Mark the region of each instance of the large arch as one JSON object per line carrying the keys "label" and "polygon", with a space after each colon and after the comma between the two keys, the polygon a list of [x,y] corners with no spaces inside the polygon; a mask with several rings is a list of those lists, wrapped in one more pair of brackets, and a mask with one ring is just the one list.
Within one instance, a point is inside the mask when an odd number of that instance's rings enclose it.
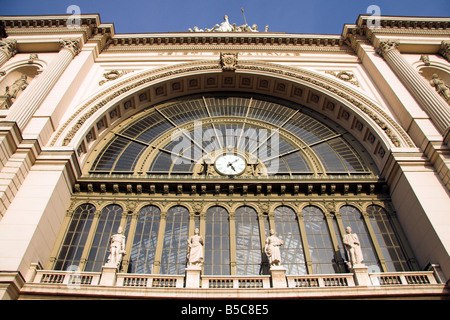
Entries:
{"label": "large arch", "polygon": [[209,60],[167,67],[132,75],[111,85],[88,99],[67,119],[61,123],[51,140],[50,146],[70,146],[76,149],[80,165],[84,165],[88,154],[92,151],[100,140],[123,121],[150,106],[172,99],[193,94],[222,91],[231,91],[263,94],[294,102],[308,107],[341,126],[355,137],[371,155],[376,165],[381,172],[388,158],[387,153],[394,148],[415,146],[402,128],[374,102],[362,94],[340,82],[310,71],[268,63],[239,60],[231,71],[223,69],[220,61]]}

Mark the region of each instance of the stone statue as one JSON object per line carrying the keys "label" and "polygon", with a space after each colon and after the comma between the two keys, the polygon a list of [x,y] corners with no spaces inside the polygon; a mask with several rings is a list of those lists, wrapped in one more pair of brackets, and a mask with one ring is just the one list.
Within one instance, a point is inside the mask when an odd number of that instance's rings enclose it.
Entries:
{"label": "stone statue", "polygon": [[107,264],[112,265],[119,266],[125,253],[125,236],[123,235],[123,231],[122,227],[119,227],[117,233],[118,231],[118,233],[111,236],[110,241],[110,255],[109,255]]}
{"label": "stone statue", "polygon": [[[195,26],[193,29],[189,28],[188,31],[191,32],[258,32],[256,23],[255,25],[254,23],[251,27],[245,22],[245,24],[240,26],[236,26],[236,23],[230,24],[228,15],[224,15],[224,21],[219,24],[215,25],[211,28],[200,29],[199,27]],[[269,27],[268,24],[265,28],[266,33],[267,32]],[[244,19],[245,21],[245,17],[244,15]]]}
{"label": "stone statue", "polygon": [[443,98],[449,103],[450,103],[450,90],[442,80],[440,79],[439,78],[437,74],[433,74],[430,83]]}
{"label": "stone statue", "polygon": [[363,257],[358,236],[354,233],[352,233],[352,229],[348,226],[346,229],[346,235],[344,235],[343,240],[344,245],[346,250],[349,261],[347,263],[350,268],[354,267],[356,265],[361,265],[363,261]]}
{"label": "stone statue", "polygon": [[280,248],[279,248],[284,242],[274,235],[276,234],[272,228],[269,232],[270,232],[270,236],[266,239],[266,243],[264,249],[264,250],[269,259],[270,266],[280,266],[281,264],[281,259]]}
{"label": "stone statue", "polygon": [[204,260],[203,249],[204,242],[202,237],[199,234],[199,229],[195,227],[194,234],[188,241],[188,252],[187,254],[188,266],[200,266],[202,265]]}
{"label": "stone statue", "polygon": [[28,85],[27,78],[26,74],[22,74],[19,79],[16,80],[11,86],[7,86],[5,89],[5,96],[9,96],[12,99],[16,99],[19,94],[24,90],[25,90]]}

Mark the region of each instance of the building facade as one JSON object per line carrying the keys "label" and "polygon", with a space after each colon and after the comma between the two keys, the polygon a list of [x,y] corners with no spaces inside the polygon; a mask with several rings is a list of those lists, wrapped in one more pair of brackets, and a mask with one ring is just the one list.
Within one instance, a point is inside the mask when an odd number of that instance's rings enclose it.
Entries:
{"label": "building facade", "polygon": [[[3,299],[100,298],[365,298],[421,297],[448,298],[447,280],[450,276],[450,105],[450,18],[380,17],[379,26],[371,27],[370,16],[359,16],[355,24],[344,25],[342,35],[310,35],[260,31],[255,27],[231,25],[227,19],[212,29],[195,28],[186,32],[147,34],[115,34],[114,25],[101,23],[99,15],[82,15],[75,24],[68,16],[45,16],[1,17],[0,66],[0,171],[0,290]],[[363,262],[354,263],[346,244],[347,227],[358,236]],[[194,249],[187,245],[197,228],[201,237],[202,261],[189,264],[189,255]],[[281,240],[279,263],[274,262],[269,246],[271,233]]]}

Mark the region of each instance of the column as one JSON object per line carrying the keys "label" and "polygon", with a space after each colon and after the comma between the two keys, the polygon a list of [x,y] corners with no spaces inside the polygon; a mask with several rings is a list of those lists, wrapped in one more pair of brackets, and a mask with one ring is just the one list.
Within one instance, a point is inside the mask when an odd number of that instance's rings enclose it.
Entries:
{"label": "column", "polygon": [[11,121],[16,121],[20,129],[23,130],[26,126],[34,114],[51,90],[72,60],[80,51],[80,44],[79,40],[60,40],[61,49],[54,59],[36,80],[32,82],[27,88],[17,99],[12,106],[6,120]]}
{"label": "column", "polygon": [[398,49],[399,43],[394,41],[381,41],[377,52],[385,59],[388,64],[428,115],[437,128],[444,136],[449,132],[450,126],[450,107],[416,70],[412,67],[400,53]]}
{"label": "column", "polygon": [[0,66],[1,66],[12,57],[16,54],[17,50],[17,41],[15,40],[9,40],[5,39],[0,41]]}

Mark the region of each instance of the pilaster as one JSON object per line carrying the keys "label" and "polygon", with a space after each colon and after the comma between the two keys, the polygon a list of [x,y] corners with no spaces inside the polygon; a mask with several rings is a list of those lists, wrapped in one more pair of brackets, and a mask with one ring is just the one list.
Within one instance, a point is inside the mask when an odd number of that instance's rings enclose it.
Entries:
{"label": "pilaster", "polygon": [[49,93],[69,64],[72,60],[79,52],[80,40],[60,40],[61,49],[57,55],[39,77],[36,81],[33,81],[21,95],[17,99],[11,107],[9,113],[5,119],[9,121],[16,121],[20,129],[23,130],[26,126],[36,111]]}
{"label": "pilaster", "polygon": [[381,41],[378,48],[378,53],[383,57],[394,72],[403,83],[424,110],[429,116],[441,134],[444,135],[450,130],[450,107],[428,83],[424,79],[404,58],[398,49],[399,42],[395,41]]}

